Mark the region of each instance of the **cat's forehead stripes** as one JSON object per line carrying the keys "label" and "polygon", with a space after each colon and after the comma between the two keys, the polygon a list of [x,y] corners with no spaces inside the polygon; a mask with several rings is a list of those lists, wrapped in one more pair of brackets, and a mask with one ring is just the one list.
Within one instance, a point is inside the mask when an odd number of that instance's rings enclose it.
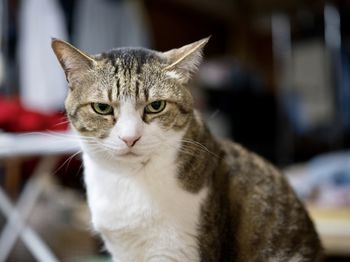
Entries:
{"label": "cat's forehead stripes", "polygon": [[128,49],[122,48],[124,49],[115,49],[107,53],[103,53],[97,57],[98,60],[103,61],[107,68],[107,72],[109,72],[108,78],[110,78],[112,82],[108,87],[108,97],[110,101],[122,99],[124,97],[131,97],[137,100],[143,100],[148,101],[149,97],[149,88],[145,83],[145,77],[142,77],[143,74],[146,74],[150,65],[159,64],[163,62],[158,54],[152,51],[139,48],[139,49],[128,48]]}

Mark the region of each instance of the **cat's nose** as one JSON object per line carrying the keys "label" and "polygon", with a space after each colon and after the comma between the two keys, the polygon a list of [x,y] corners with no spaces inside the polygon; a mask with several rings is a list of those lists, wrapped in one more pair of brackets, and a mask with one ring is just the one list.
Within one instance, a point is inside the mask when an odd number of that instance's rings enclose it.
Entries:
{"label": "cat's nose", "polygon": [[141,136],[137,137],[133,136],[134,137],[119,137],[127,146],[131,148],[132,147],[140,140]]}

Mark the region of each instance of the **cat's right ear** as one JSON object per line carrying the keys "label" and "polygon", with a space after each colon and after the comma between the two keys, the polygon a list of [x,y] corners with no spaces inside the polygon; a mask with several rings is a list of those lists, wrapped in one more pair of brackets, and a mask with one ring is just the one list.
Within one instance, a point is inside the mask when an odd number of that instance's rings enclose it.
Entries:
{"label": "cat's right ear", "polygon": [[92,57],[85,53],[68,43],[62,40],[58,39],[52,38],[52,42],[51,45],[54,52],[61,65],[64,70],[68,82],[72,75],[77,73],[81,73],[92,68],[96,62]]}

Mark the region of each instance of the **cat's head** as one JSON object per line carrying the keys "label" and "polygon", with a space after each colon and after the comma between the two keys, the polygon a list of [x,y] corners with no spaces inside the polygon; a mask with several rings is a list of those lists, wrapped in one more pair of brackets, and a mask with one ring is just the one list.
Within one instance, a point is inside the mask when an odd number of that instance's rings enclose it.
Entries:
{"label": "cat's head", "polygon": [[193,104],[192,97],[186,85],[192,74],[200,63],[202,50],[208,39],[207,38],[182,47],[165,52],[160,52],[139,48],[119,48],[97,55],[89,55],[61,40],[52,39],[52,47],[65,72],[69,87],[68,95],[65,103],[67,114],[73,127],[80,135],[84,151],[94,157],[133,161],[138,161],[149,158],[153,154],[160,154],[168,148],[179,146],[183,135],[193,115]]}

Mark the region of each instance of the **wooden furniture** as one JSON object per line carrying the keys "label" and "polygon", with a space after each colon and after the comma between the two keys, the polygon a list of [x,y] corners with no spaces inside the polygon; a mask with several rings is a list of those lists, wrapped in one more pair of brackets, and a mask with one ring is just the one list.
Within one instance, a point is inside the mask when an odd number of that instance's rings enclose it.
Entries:
{"label": "wooden furniture", "polygon": [[320,235],[325,251],[327,255],[342,256],[350,256],[350,207],[325,208],[310,206],[308,209],[311,216]]}

